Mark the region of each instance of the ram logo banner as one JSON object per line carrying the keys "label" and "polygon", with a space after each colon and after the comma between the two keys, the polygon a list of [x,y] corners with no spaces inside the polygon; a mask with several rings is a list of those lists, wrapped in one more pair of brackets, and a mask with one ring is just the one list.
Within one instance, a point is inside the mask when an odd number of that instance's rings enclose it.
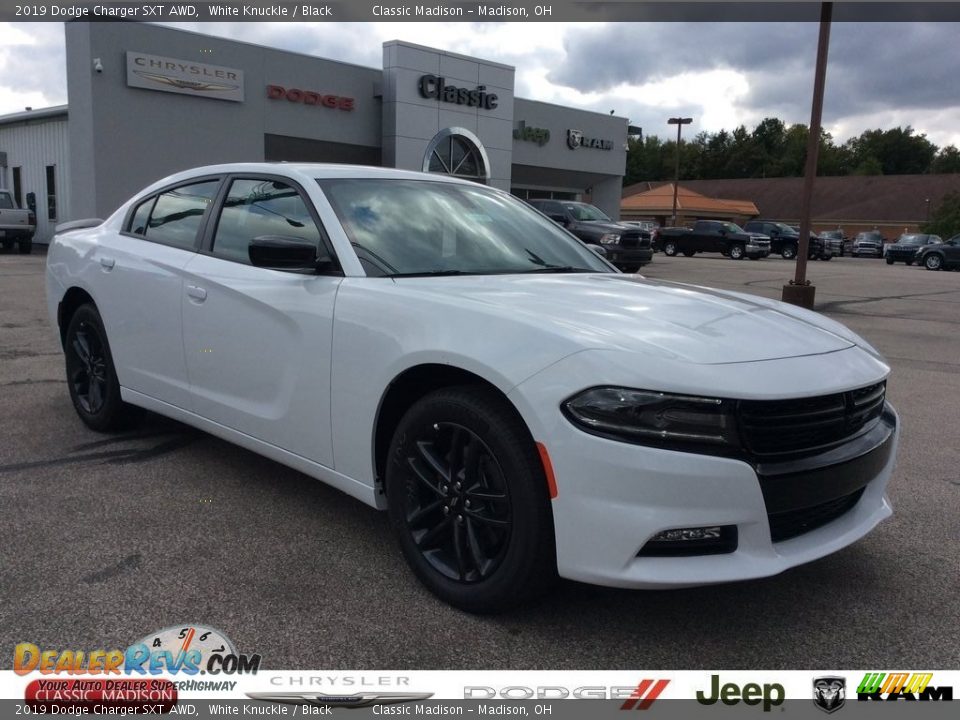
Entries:
{"label": "ram logo banner", "polygon": [[845,704],[846,684],[845,678],[836,676],[816,677],[813,682],[814,696],[814,704],[821,710],[829,714],[841,708]]}
{"label": "ram logo banner", "polygon": [[355,708],[361,708],[384,705],[417,702],[426,700],[432,697],[433,693],[392,692],[388,693],[365,692],[347,695],[333,695],[317,693],[293,692],[272,692],[270,693],[246,693],[249,698],[260,701],[302,705],[310,705],[330,707]]}
{"label": "ram logo banner", "polygon": [[133,87],[238,102],[244,101],[244,82],[242,70],[197,62],[128,51],[126,57],[127,85]]}
{"label": "ram logo banner", "polygon": [[629,698],[621,705],[621,710],[648,710],[656,700],[669,683],[668,679],[653,680],[649,679],[644,679],[638,685],[631,694]]}
{"label": "ram logo banner", "polygon": [[573,129],[568,129],[567,134],[567,143],[569,148],[575,150],[578,148],[590,148],[604,150],[613,150],[613,142],[610,140],[585,136],[582,131]]}
{"label": "ram logo banner", "polygon": [[894,701],[898,700],[915,701],[952,701],[953,690],[952,686],[931,686],[933,673],[913,673],[897,672],[889,673],[875,672],[866,674],[857,689],[857,701]]}

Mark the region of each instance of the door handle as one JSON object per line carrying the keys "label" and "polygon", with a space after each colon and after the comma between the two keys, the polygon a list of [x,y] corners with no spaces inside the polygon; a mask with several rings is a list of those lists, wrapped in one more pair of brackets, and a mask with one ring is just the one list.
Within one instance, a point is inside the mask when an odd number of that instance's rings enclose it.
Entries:
{"label": "door handle", "polygon": [[187,285],[187,292],[188,296],[196,300],[201,302],[205,300],[207,296],[207,293],[205,289],[201,287],[193,285]]}
{"label": "door handle", "polygon": [[107,270],[112,270],[115,265],[115,258],[100,256],[99,261],[102,267]]}

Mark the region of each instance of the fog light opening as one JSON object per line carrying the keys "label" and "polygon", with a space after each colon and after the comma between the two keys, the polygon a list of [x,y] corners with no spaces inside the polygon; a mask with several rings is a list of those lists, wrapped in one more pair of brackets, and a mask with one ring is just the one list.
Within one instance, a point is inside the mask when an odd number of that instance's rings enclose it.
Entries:
{"label": "fog light opening", "polygon": [[668,529],[658,533],[651,538],[637,554],[641,557],[674,556],[691,556],[732,553],[737,549],[738,541],[736,525]]}

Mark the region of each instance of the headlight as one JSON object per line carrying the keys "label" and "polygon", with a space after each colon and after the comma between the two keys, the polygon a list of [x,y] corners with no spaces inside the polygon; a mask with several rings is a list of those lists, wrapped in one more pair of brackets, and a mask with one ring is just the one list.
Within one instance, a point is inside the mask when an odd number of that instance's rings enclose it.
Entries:
{"label": "headlight", "polygon": [[620,234],[609,233],[601,236],[600,241],[601,244],[614,244],[618,242],[620,238]]}
{"label": "headlight", "polygon": [[734,413],[734,401],[614,387],[595,387],[579,393],[563,403],[562,408],[567,417],[578,427],[592,433],[640,444],[688,449],[692,446],[708,446],[715,452],[724,447],[732,448],[740,446]]}

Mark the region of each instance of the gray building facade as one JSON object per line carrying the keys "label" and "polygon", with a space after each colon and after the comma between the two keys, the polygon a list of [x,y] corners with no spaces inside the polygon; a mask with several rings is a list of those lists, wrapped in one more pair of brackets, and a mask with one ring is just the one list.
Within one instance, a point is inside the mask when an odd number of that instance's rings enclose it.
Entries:
{"label": "gray building facade", "polygon": [[[205,164],[247,161],[305,161],[365,164],[455,174],[513,192],[520,197],[556,197],[591,200],[614,218],[618,217],[628,126],[625,118],[515,98],[513,66],[397,41],[383,43],[383,68],[371,68],[143,23],[66,23],[68,105],[67,140],[62,166],[65,186],[57,221],[106,216],[139,189],[170,173]],[[0,117],[0,152],[4,152],[3,140],[7,119]],[[49,239],[38,232],[37,242]]]}

